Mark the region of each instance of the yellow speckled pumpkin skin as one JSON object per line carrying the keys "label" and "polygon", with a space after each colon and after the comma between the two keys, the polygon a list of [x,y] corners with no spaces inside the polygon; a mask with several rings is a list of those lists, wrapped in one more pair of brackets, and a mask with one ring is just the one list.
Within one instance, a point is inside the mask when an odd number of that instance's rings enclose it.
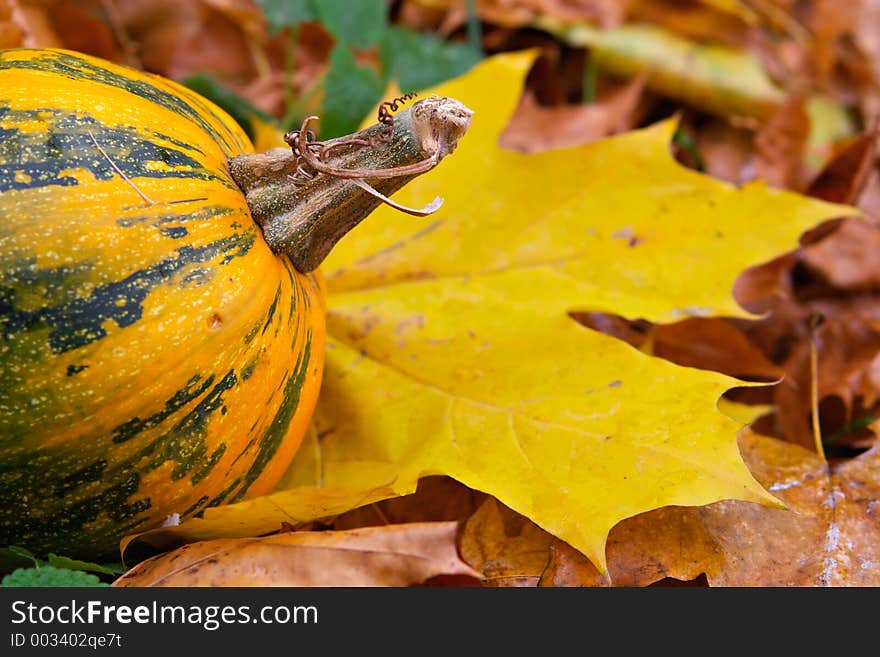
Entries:
{"label": "yellow speckled pumpkin skin", "polygon": [[0,543],[83,558],[113,555],[122,536],[157,525],[173,513],[188,518],[210,506],[264,493],[277,482],[300,443],[316,402],[323,365],[325,300],[319,274],[304,275],[266,246],[241,193],[227,171],[227,157],[252,150],[252,145],[234,121],[210,102],[171,81],[67,50],[19,50],[0,51],[0,496]]}

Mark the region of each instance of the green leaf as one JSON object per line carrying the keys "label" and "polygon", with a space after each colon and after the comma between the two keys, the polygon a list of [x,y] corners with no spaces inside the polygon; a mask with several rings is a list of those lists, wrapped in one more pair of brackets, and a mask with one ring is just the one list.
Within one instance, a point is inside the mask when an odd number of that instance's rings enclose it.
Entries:
{"label": "green leaf", "polygon": [[359,0],[355,2],[348,0],[315,0],[318,18],[332,35],[339,40],[359,48],[368,48],[379,44],[387,28],[388,21],[386,4],[384,0]]}
{"label": "green leaf", "polygon": [[42,565],[43,562],[27,549],[19,546],[7,546],[5,547],[0,547],[0,575],[12,572],[17,568]]}
{"label": "green leaf", "polygon": [[11,556],[13,556],[31,561],[36,566],[40,565],[41,561],[29,550],[23,547],[17,546],[9,546],[1,549],[2,551],[7,553]]}
{"label": "green leaf", "polygon": [[468,44],[450,42],[428,33],[418,33],[404,28],[392,27],[387,33],[381,45],[381,56],[386,72],[396,80],[401,90],[406,92],[424,89],[467,72],[482,59],[482,53]]}
{"label": "green leaf", "polygon": [[74,570],[106,574],[107,575],[120,575],[126,571],[125,567],[121,564],[100,564],[88,562],[57,555],[50,553],[48,556],[48,564],[53,567]]}
{"label": "green leaf", "polygon": [[384,90],[384,83],[371,68],[358,66],[346,44],[338,43],[331,52],[330,67],[325,80],[325,95],[320,130],[321,140],[354,132],[364,118],[380,100]]}
{"label": "green leaf", "polygon": [[50,566],[43,566],[30,568],[20,568],[2,578],[0,586],[5,587],[104,587],[109,585],[101,581],[97,576],[79,571],[57,568]]}
{"label": "green leaf", "polygon": [[179,81],[185,86],[215,103],[228,113],[245,131],[250,139],[254,139],[251,117],[256,116],[267,122],[275,121],[270,115],[255,106],[238,94],[220,83],[211,75],[203,73],[198,73]]}
{"label": "green leaf", "polygon": [[316,20],[317,16],[314,0],[258,0],[268,24],[270,34],[275,34],[288,27],[292,27],[304,22]]}

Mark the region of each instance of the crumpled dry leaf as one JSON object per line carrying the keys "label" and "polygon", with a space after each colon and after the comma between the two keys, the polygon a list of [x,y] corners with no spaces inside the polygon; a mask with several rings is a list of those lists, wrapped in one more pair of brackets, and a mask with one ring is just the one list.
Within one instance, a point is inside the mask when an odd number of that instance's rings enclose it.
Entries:
{"label": "crumpled dry leaf", "polygon": [[360,527],[418,522],[459,521],[463,523],[471,516],[486,497],[484,493],[469,488],[451,478],[443,476],[429,476],[419,480],[417,490],[411,494],[392,498],[364,506],[357,507],[347,512],[329,519],[331,528],[337,530],[352,529]]}
{"label": "crumpled dry leaf", "polygon": [[880,32],[876,29],[876,25],[880,24],[880,0],[862,0],[860,3],[861,13],[853,34],[853,38],[862,56],[862,60],[869,71],[868,79],[874,82],[863,86],[861,104],[865,115],[872,121],[880,117]]}
{"label": "crumpled dry leaf", "polygon": [[198,72],[210,72],[231,80],[250,80],[262,73],[268,73],[268,67],[259,48],[265,36],[264,20],[255,0],[199,0],[184,2],[173,0],[128,0],[114,4],[125,36],[136,44],[141,67],[173,79],[181,79]]}
{"label": "crumpled dry leaf", "polygon": [[798,191],[803,189],[806,176],[804,161],[807,140],[810,132],[810,118],[807,113],[804,98],[794,97],[782,103],[757,131],[755,137],[756,159],[755,163],[756,175],[772,186]]}
{"label": "crumpled dry leaf", "polygon": [[[836,308],[820,326],[811,332],[804,327],[808,325],[808,319],[793,325],[798,326],[803,337],[791,351],[784,365],[786,376],[775,389],[774,402],[780,434],[793,442],[809,448],[814,442],[810,413],[811,409],[810,387],[814,371],[811,349],[816,351],[817,394],[821,403],[835,397],[844,408],[835,421],[838,428],[853,419],[852,410],[856,401],[856,390],[865,395],[865,370],[870,367],[880,348],[880,305],[875,302],[872,307],[875,321],[867,322],[869,307],[864,307],[846,312]],[[831,434],[826,419],[823,434]]]}
{"label": "crumpled dry leaf", "polygon": [[840,2],[836,0],[813,0],[809,4],[810,11],[807,17],[807,28],[811,31],[808,51],[813,73],[819,86],[826,87],[833,81],[833,75],[841,57],[841,43],[848,37],[856,32],[862,10],[862,2]]}
{"label": "crumpled dry leaf", "polygon": [[33,3],[16,0],[4,0],[0,6],[2,20],[3,48],[28,47],[62,47],[63,43],[53,28],[49,15],[49,9],[54,2]]}
{"label": "crumpled dry leaf", "polygon": [[473,126],[454,157],[401,190],[395,198],[412,206],[441,193],[447,209],[426,222],[416,222],[381,209],[339,243],[324,267],[329,288],[327,366],[316,420],[318,449],[300,451],[311,464],[301,476],[299,459],[286,483],[299,485],[244,503],[205,511],[205,517],[143,537],[208,535],[212,532],[255,532],[280,519],[308,520],[413,491],[422,475],[445,474],[499,499],[602,565],[607,531],[622,518],[665,504],[703,504],[728,497],[775,503],[750,477],[735,446],[737,424],[716,410],[717,397],[738,382],[723,375],[680,367],[639,353],[621,342],[578,326],[567,313],[587,308],[658,321],[708,313],[743,315],[729,293],[742,268],[794,245],[797,234],[821,219],[849,210],[756,185],[735,189],[679,166],[668,153],[672,122],[579,148],[526,156],[498,148],[497,139],[518,97],[531,56],[513,54],[493,58],[435,92],[462,100],[476,112]]}
{"label": "crumpled dry leaf", "polygon": [[848,204],[858,206],[860,198],[867,188],[871,173],[877,163],[877,144],[880,139],[880,129],[860,134],[848,140],[826,164],[823,169],[810,183],[808,195],[832,202]]}
{"label": "crumpled dry leaf", "polygon": [[593,564],[584,555],[489,496],[463,525],[459,541],[461,554],[465,561],[482,574],[482,587],[518,587],[611,586],[607,576],[601,575]]}
{"label": "crumpled dry leaf", "polygon": [[660,357],[682,366],[711,370],[749,381],[773,381],[782,377],[782,369],[771,361],[753,344],[746,337],[733,321],[722,318],[706,318],[694,317],[670,324],[652,324],[643,320],[630,320],[601,313],[573,313],[572,317],[583,325],[625,341],[644,353]]}
{"label": "crumpled dry leaf", "polygon": [[880,217],[880,160],[869,173],[864,189],[860,195],[858,201],[858,206],[866,215],[874,217]]}
{"label": "crumpled dry leaf", "polygon": [[650,348],[642,348],[645,352],[687,367],[696,367],[720,372],[749,381],[775,381],[783,375],[782,368],[768,360],[764,354],[757,349],[733,323],[721,318],[690,318],[673,324],[662,324],[653,326],[649,334]]}
{"label": "crumpled dry leaf", "polygon": [[739,440],[744,455],[757,479],[788,505],[789,511],[728,500],[702,508],[666,508],[622,522],[609,537],[609,567],[614,583],[619,586],[644,586],[667,576],[687,581],[705,573],[711,586],[880,586],[880,523],[876,509],[880,495],[880,453],[875,449],[852,460],[829,466],[813,453],[782,441],[747,433]]}
{"label": "crumpled dry leaf", "polygon": [[121,50],[105,12],[107,5],[99,0],[1,0],[0,5],[0,48],[34,47],[51,47],[66,48],[95,55],[110,60],[120,60]]}
{"label": "crumpled dry leaf", "polygon": [[880,251],[880,223],[864,217],[851,217],[841,222],[833,233],[817,243],[805,247],[801,255],[802,262],[819,274],[831,285],[839,290],[845,290],[851,294],[860,291],[867,293],[880,288],[880,262],[876,256]]}
{"label": "crumpled dry leaf", "polygon": [[610,586],[609,582],[584,555],[491,497],[487,497],[480,506],[464,523],[459,541],[461,554],[467,562],[483,575],[481,582],[484,587],[519,587]]}
{"label": "crumpled dry leaf", "polygon": [[811,415],[813,405],[811,391],[815,376],[822,435],[828,438],[871,411],[880,394],[872,374],[880,343],[880,306],[875,293],[880,281],[875,255],[880,230],[875,221],[866,217],[849,217],[822,225],[805,235],[803,247],[797,251],[748,271],[737,281],[736,296],[748,309],[768,314],[757,322],[736,321],[737,328],[774,363],[782,367],[786,376],[773,389],[774,416],[771,424],[762,424],[761,430],[808,448],[815,444]]}
{"label": "crumpled dry leaf", "polygon": [[13,18],[12,11],[8,3],[0,4],[0,49],[9,49],[23,46],[24,36],[24,31]]}
{"label": "crumpled dry leaf", "polygon": [[640,76],[594,103],[575,105],[542,106],[538,103],[533,93],[527,90],[522,95],[513,116],[499,137],[499,143],[502,147],[526,154],[567,147],[582,145],[632,128],[637,122],[635,115],[645,82],[645,76]]}
{"label": "crumpled dry leaf", "polygon": [[696,147],[702,158],[705,172],[715,178],[736,184],[740,184],[757,178],[754,163],[754,139],[753,132],[745,128],[731,125],[728,121],[712,117],[702,123],[699,130],[695,131]]}
{"label": "crumpled dry leaf", "polygon": [[457,522],[433,522],[362,528],[346,531],[284,532],[261,538],[221,539],[190,544],[139,563],[113,583],[118,587],[205,587],[331,586],[340,587],[371,586],[404,586],[420,584],[437,575],[461,575],[479,578],[479,574],[458,557],[455,541],[458,526]]}
{"label": "crumpled dry leaf", "polygon": [[606,576],[600,575],[594,565],[583,555],[567,544],[555,538],[550,546],[549,558],[538,582],[538,586],[545,587],[607,587],[612,585]]}
{"label": "crumpled dry leaf", "polygon": [[553,536],[522,516],[500,505],[495,499],[490,497],[486,499],[465,524],[462,530],[460,542],[460,552],[466,562],[482,573],[484,586],[497,587],[532,587],[537,586],[548,563],[548,551],[555,540]]}

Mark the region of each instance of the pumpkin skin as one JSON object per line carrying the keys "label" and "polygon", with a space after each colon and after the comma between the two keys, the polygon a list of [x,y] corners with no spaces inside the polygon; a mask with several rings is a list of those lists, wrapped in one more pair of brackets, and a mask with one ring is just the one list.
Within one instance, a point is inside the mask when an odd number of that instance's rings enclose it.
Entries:
{"label": "pumpkin skin", "polygon": [[277,483],[301,442],[316,402],[323,367],[325,295],[319,273],[300,274],[286,257],[272,254],[227,168],[227,157],[254,150],[241,128],[217,106],[173,81],[70,51],[21,49],[0,52],[0,425],[0,543],[82,558],[117,556],[120,537],[155,526],[174,513],[184,520],[212,506],[266,493]]}

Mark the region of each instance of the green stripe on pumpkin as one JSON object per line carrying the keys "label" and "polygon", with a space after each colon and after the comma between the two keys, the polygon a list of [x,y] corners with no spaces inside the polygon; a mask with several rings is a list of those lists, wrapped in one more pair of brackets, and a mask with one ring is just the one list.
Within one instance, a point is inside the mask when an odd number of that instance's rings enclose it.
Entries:
{"label": "green stripe on pumpkin", "polygon": [[238,210],[225,206],[203,206],[189,212],[145,214],[137,212],[132,216],[121,217],[116,220],[116,224],[124,228],[128,228],[143,225],[154,227],[161,231],[171,224],[188,224],[208,221],[220,216],[235,214]]}
{"label": "green stripe on pumpkin", "polygon": [[194,374],[182,389],[178,390],[166,401],[162,410],[156,412],[143,419],[136,417],[112,429],[110,433],[113,443],[122,443],[132,439],[144,431],[156,427],[206,391],[212,384],[214,380],[213,374],[203,381],[200,374]]}
{"label": "green stripe on pumpkin", "polygon": [[98,64],[96,60],[87,60],[72,53],[49,51],[38,57],[27,59],[16,59],[16,52],[27,52],[13,49],[0,53],[0,70],[29,70],[54,73],[73,80],[81,80],[100,83],[127,91],[140,98],[169,110],[192,121],[224,147],[227,153],[232,153],[238,149],[238,140],[226,129],[219,130],[213,122],[207,121],[204,117],[207,110],[206,106],[195,108],[180,96],[160,88],[149,81],[146,74],[132,69],[127,75],[118,73]]}
{"label": "green stripe on pumpkin", "polygon": [[281,297],[282,290],[282,286],[280,283],[277,288],[272,302],[268,311],[266,320],[261,333],[264,335],[270,326],[275,315],[276,310]]}
{"label": "green stripe on pumpkin", "polygon": [[[175,482],[191,472],[191,483],[196,484],[211,472],[228,448],[223,443],[208,455],[205,441],[208,427],[214,413],[224,407],[224,394],[240,383],[232,370],[212,386],[215,378],[212,374],[204,379],[195,374],[165,405],[165,409],[149,416],[147,420],[127,423],[117,428],[110,440],[118,443],[119,436],[130,440],[141,432],[173,419],[176,414],[183,413],[173,426],[130,456],[115,462],[103,457],[89,462],[89,455],[62,447],[44,448],[16,455],[11,450],[5,453],[0,468],[0,509],[19,509],[17,513],[0,515],[0,545],[25,543],[38,551],[44,544],[47,550],[65,540],[76,550],[111,544],[140,524],[137,515],[150,508],[150,499],[138,496],[141,474],[170,462],[173,466],[170,476]],[[99,446],[108,439],[103,436],[95,436],[84,443]],[[38,514],[29,513],[28,502],[40,505]],[[192,408],[186,409],[201,393],[206,393]],[[115,453],[109,447],[101,448],[111,455]]]}
{"label": "green stripe on pumpkin", "polygon": [[[234,502],[243,498],[254,481],[258,478],[277,451],[282,441],[287,435],[289,427],[299,405],[301,391],[306,378],[310,361],[312,336],[310,331],[301,350],[293,373],[288,377],[284,387],[282,401],[280,406],[269,427],[257,444],[258,452],[244,478],[243,485],[229,501]],[[294,340],[294,349],[297,346]]]}
{"label": "green stripe on pumpkin", "polygon": [[[204,168],[201,162],[180,150],[152,141],[134,128],[108,126],[86,114],[75,114],[55,109],[13,109],[3,104],[0,108],[0,192],[55,186],[72,187],[80,183],[73,171],[88,170],[97,180],[109,180],[120,177],[117,168],[129,178],[188,178],[217,181],[230,188],[234,186],[230,180]],[[35,132],[34,123],[41,126]]]}
{"label": "green stripe on pumpkin", "polygon": [[130,326],[141,320],[143,309],[142,304],[150,292],[159,286],[168,284],[171,277],[192,265],[210,262],[222,255],[221,265],[228,264],[233,258],[245,256],[256,241],[256,231],[252,230],[244,233],[237,233],[202,246],[184,246],[176,250],[172,256],[134,272],[122,279],[94,289],[87,296],[79,297],[63,303],[34,310],[25,310],[16,306],[15,285],[11,289],[13,299],[5,298],[0,305],[0,335],[10,342],[16,334],[48,329],[48,341],[52,353],[62,353],[79,348],[106,337],[107,332],[103,324],[111,319],[120,328]]}

